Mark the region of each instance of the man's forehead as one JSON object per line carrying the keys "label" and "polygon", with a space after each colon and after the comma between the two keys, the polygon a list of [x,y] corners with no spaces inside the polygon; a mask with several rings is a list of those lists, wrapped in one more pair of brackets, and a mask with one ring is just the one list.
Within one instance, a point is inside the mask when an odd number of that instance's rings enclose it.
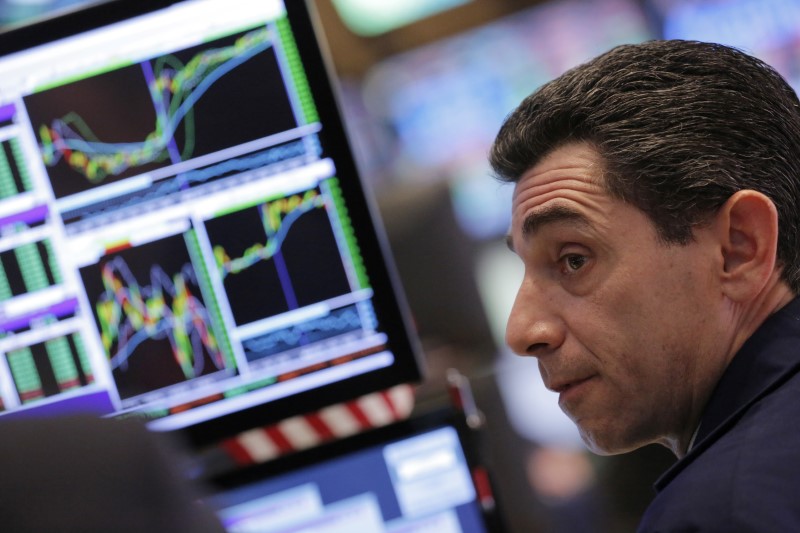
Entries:
{"label": "man's forehead", "polygon": [[537,199],[542,203],[557,195],[560,191],[568,193],[572,188],[577,192],[584,192],[596,194],[605,192],[603,167],[601,157],[593,147],[585,143],[572,143],[563,146],[551,152],[523,174],[515,184],[512,199],[514,210],[519,205]]}
{"label": "man's forehead", "polygon": [[518,227],[525,233],[534,233],[540,225],[550,222],[557,221],[586,219],[587,215],[592,212],[602,213],[608,211],[614,201],[603,186],[599,185],[586,169],[576,168],[561,168],[543,174],[531,175],[527,181],[521,181],[516,187],[512,202],[512,226]]}
{"label": "man's forehead", "polygon": [[515,185],[512,197],[512,226],[506,241],[513,252],[514,248],[511,236],[516,230],[523,239],[533,236],[541,227],[559,222],[577,223],[584,226],[590,224],[590,213],[594,211],[605,212],[613,201],[606,190],[604,182],[604,168],[601,157],[591,144],[582,142],[568,143],[553,150],[523,174]]}

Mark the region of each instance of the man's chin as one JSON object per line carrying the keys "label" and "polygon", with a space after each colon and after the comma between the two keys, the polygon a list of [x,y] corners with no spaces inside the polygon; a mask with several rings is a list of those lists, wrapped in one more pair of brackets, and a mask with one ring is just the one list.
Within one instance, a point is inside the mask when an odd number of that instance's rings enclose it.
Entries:
{"label": "man's chin", "polygon": [[587,448],[594,454],[602,456],[607,456],[618,455],[630,452],[642,447],[646,444],[636,443],[632,443],[628,441],[624,441],[617,436],[612,436],[605,432],[588,431],[579,426],[579,432],[582,439]]}

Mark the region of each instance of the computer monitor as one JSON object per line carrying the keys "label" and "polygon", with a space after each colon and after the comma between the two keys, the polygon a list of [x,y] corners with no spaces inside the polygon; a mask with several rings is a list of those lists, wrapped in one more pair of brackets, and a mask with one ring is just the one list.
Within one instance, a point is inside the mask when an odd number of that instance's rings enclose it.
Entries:
{"label": "computer monitor", "polygon": [[299,0],[116,0],[0,34],[0,408],[4,417],[90,410],[104,416],[144,416],[153,430],[182,430],[197,444],[420,377],[419,361],[373,207],[354,165],[309,6]]}
{"label": "computer monitor", "polygon": [[215,510],[228,531],[238,533],[300,533],[376,532],[395,533],[427,532],[448,533],[480,533],[504,531],[505,525],[495,504],[490,480],[480,455],[479,435],[470,430],[455,411],[445,410],[431,413],[253,467],[226,474],[209,481],[210,496],[207,503]]}

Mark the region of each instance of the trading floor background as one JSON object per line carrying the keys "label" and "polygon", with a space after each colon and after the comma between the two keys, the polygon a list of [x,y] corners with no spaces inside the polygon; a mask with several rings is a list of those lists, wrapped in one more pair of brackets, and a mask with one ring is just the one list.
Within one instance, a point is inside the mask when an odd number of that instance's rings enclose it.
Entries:
{"label": "trading floor background", "polygon": [[[626,456],[599,458],[586,453],[573,427],[557,408],[555,395],[542,390],[534,361],[514,357],[502,345],[504,324],[522,270],[503,242],[510,215],[510,188],[492,181],[486,159],[488,148],[505,115],[539,85],[614,45],[658,38],[689,38],[735,45],[773,64],[796,87],[800,87],[800,0],[433,0],[423,1],[315,0],[340,90],[342,110],[363,174],[374,193],[427,360],[430,375],[417,391],[417,408],[443,401],[446,369],[453,366],[469,377],[487,424],[486,450],[497,487],[499,503],[512,531],[631,531],[652,496],[650,485],[673,460],[665,449],[651,447]],[[8,0],[0,2],[0,23],[8,25],[89,3],[72,0]]]}

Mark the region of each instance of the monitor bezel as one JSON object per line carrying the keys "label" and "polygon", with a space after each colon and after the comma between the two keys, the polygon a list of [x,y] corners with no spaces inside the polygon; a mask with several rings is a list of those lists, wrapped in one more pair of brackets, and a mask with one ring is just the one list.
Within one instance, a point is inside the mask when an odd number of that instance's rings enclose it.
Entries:
{"label": "monitor bezel", "polygon": [[[402,383],[415,383],[423,378],[423,364],[419,342],[413,331],[410,315],[391,256],[386,237],[367,183],[359,173],[340,109],[333,71],[326,53],[319,21],[311,1],[301,0],[284,0],[287,16],[306,70],[306,74],[323,128],[321,132],[323,155],[333,159],[356,235],[364,264],[374,291],[373,299],[382,329],[388,336],[390,349],[394,355],[394,363],[386,367],[225,415],[176,430],[183,435],[188,445],[200,448],[255,427],[265,426],[289,417],[315,411],[332,404],[348,401],[366,394],[383,390]],[[77,35],[84,32],[154,12],[181,3],[186,0],[110,0],[94,4],[0,32],[0,57]]]}

